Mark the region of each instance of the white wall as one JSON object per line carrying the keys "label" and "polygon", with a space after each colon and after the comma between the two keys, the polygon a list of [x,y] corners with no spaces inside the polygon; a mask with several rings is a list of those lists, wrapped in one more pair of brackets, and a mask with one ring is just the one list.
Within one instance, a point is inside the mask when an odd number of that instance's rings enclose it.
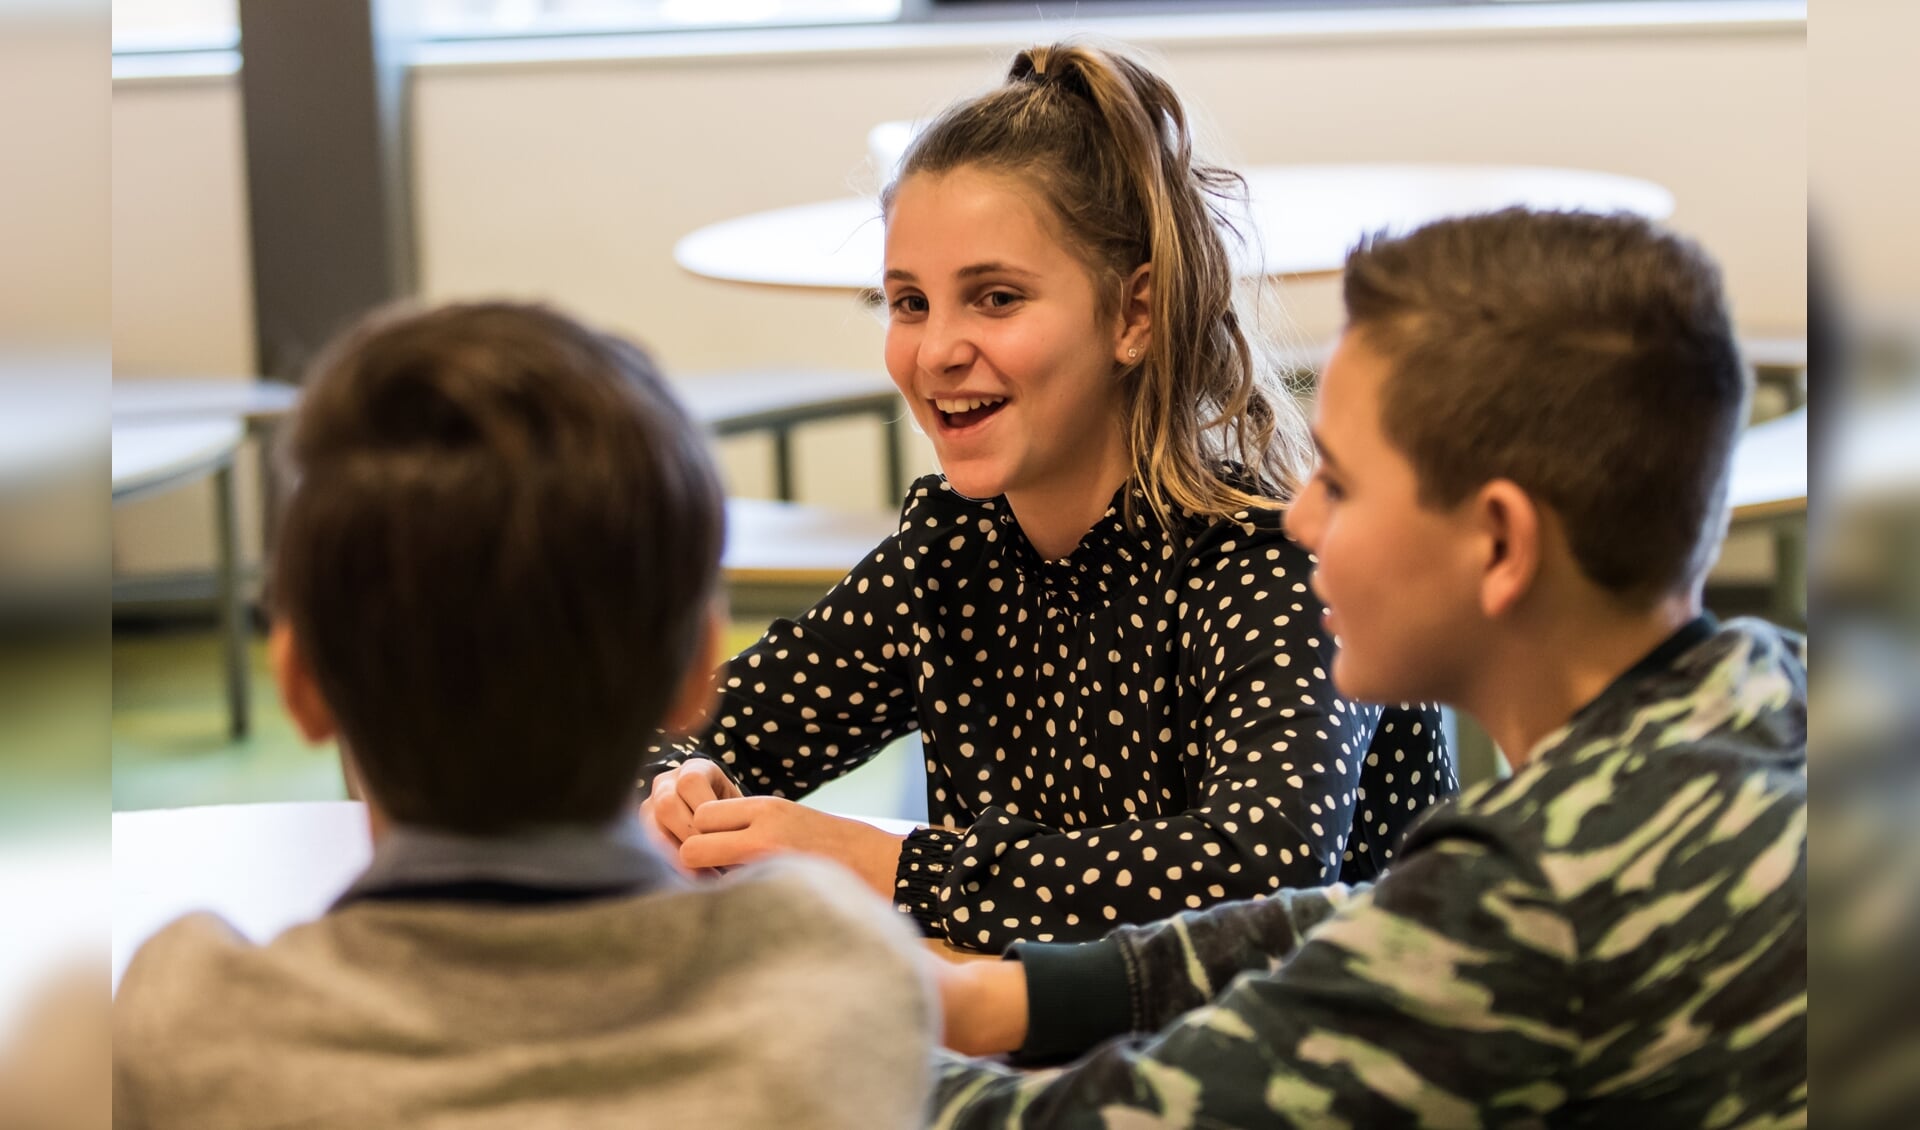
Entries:
{"label": "white wall", "polygon": [[[879,367],[880,325],[846,298],[734,287],[687,276],[671,262],[671,244],[688,230],[745,212],[840,195],[870,182],[863,138],[873,122],[924,114],[995,81],[1015,43],[1004,46],[721,59],[650,59],[422,70],[413,83],[415,182],[423,287],[430,297],[513,295],[544,297],[644,339],[675,374],[766,364]],[[1228,157],[1239,162],[1417,160],[1573,165],[1642,176],[1665,184],[1678,199],[1673,225],[1697,236],[1723,261],[1741,325],[1752,333],[1801,332],[1804,323],[1807,126],[1805,29],[1504,34],[1160,44],[1166,73],[1212,124]],[[115,363],[130,369],[234,371],[250,356],[236,91],[229,80],[121,84],[115,94]],[[868,506],[876,496],[877,444],[864,424],[824,425],[802,438],[801,492],[810,500]],[[190,503],[161,499],[119,515],[119,564],[130,570],[176,567],[208,542]],[[1338,324],[1332,284],[1296,286],[1287,299],[1304,332],[1323,336]],[[767,476],[751,450],[733,449],[726,460],[737,490],[764,491]]]}

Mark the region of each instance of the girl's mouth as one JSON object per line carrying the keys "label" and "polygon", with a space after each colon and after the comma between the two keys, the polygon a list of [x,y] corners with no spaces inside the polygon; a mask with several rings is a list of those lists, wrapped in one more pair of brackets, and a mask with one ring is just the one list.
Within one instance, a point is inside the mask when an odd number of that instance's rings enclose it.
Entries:
{"label": "girl's mouth", "polygon": [[1008,401],[1003,397],[963,397],[959,398],[935,398],[932,402],[944,428],[955,431],[962,431],[981,424],[996,414]]}

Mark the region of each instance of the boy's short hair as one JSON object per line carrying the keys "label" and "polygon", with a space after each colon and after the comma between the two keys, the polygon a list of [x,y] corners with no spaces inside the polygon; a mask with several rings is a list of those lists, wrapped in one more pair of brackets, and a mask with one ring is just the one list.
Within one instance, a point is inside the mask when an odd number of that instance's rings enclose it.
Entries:
{"label": "boy's short hair", "polygon": [[316,362],[280,454],[290,486],[274,557],[271,590],[362,778],[383,811],[400,824],[491,834],[527,825],[608,821],[630,800],[643,754],[701,648],[715,594],[724,527],[723,491],[701,437],[639,347],[541,307],[490,302],[373,316],[335,341]]}
{"label": "boy's short hair", "polygon": [[1746,411],[1748,383],[1726,309],[1718,269],[1700,248],[1635,216],[1540,212],[1518,208],[1430,224],[1402,237],[1375,236],[1354,249],[1347,262],[1343,290],[1350,328],[1392,367],[1382,391],[1382,431],[1412,462],[1425,506],[1452,506],[1489,480],[1508,478],[1547,504],[1563,521],[1573,556],[1592,582],[1637,604],[1691,588],[1706,573],[1724,531],[1728,465]]}

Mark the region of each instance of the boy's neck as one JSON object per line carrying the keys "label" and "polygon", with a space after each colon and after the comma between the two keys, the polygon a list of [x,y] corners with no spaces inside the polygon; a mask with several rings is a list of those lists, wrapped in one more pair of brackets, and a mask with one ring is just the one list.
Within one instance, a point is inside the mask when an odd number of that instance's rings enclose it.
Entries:
{"label": "boy's neck", "polygon": [[1515,625],[1504,643],[1497,643],[1489,661],[1460,705],[1479,721],[1515,770],[1527,764],[1539,742],[1604,692],[1611,684],[1702,612],[1697,591],[1666,598],[1644,611],[1622,616],[1617,609],[1597,604],[1580,613]]}

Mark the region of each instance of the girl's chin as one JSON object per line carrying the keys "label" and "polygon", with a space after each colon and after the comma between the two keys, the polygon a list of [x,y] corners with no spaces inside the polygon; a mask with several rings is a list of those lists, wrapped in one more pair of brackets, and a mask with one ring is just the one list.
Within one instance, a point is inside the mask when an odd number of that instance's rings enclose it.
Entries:
{"label": "girl's chin", "polygon": [[995,499],[1007,491],[1000,481],[1000,477],[989,474],[956,474],[947,470],[947,484],[954,492],[970,499]]}
{"label": "girl's chin", "polygon": [[965,497],[982,499],[993,498],[1005,493],[1005,477],[996,469],[962,464],[956,467],[942,466],[943,470],[950,488]]}

